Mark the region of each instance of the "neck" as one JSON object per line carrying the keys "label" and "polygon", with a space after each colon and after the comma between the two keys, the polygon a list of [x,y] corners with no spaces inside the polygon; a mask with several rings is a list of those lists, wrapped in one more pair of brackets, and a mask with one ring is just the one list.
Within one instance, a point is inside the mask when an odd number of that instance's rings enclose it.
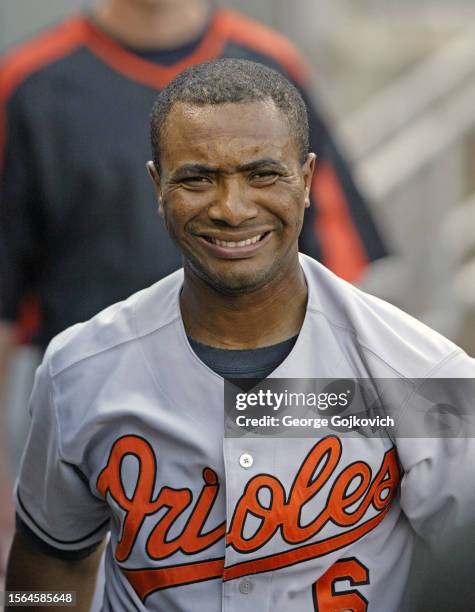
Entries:
{"label": "neck", "polygon": [[156,3],[137,0],[100,0],[92,12],[98,25],[111,35],[127,45],[138,48],[170,48],[179,46],[188,42],[199,35],[206,25],[209,15],[209,0],[165,1]]}
{"label": "neck", "polygon": [[255,348],[272,345],[285,340],[298,334],[304,320],[308,293],[304,276],[297,259],[290,266],[280,272],[278,277],[260,289],[246,294],[222,294],[200,278],[185,265],[185,278],[181,298],[181,312],[187,334],[201,343],[222,348]]}

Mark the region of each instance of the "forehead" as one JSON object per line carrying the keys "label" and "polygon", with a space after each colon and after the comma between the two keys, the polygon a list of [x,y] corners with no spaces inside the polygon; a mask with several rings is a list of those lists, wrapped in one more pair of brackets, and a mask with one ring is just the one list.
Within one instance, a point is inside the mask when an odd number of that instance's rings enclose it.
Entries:
{"label": "forehead", "polygon": [[256,157],[270,157],[283,162],[297,156],[297,149],[286,115],[270,100],[245,103],[230,103],[218,105],[195,106],[177,102],[172,108],[165,123],[161,144],[161,160],[163,166],[183,163],[189,160],[202,163],[211,163],[222,166],[241,163]]}

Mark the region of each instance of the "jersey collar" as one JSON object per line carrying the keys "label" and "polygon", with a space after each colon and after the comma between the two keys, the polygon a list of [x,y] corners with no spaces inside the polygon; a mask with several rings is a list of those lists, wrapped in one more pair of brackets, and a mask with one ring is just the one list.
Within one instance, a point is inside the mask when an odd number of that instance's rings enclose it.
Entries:
{"label": "jersey collar", "polygon": [[115,71],[129,79],[154,88],[162,89],[183,70],[194,64],[205,62],[217,58],[221,53],[226,43],[232,22],[231,17],[232,11],[225,9],[217,9],[213,13],[207,30],[200,43],[193,52],[181,61],[171,66],[161,65],[138,56],[105,33],[93,20],[90,16],[85,15],[83,19],[83,25],[85,33],[84,44],[90,51]]}

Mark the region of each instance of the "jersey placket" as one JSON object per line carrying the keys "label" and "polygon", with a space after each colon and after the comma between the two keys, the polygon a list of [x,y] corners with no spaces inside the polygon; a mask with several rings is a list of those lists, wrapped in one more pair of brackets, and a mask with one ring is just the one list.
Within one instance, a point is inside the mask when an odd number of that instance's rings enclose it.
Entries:
{"label": "jersey placket", "polygon": [[[224,438],[223,448],[226,478],[226,502],[227,532],[223,584],[223,595],[222,606],[223,612],[239,612],[243,610],[258,610],[265,612],[271,609],[273,572],[252,573],[247,570],[244,564],[248,561],[262,557],[264,548],[269,555],[269,545],[273,548],[275,544],[273,540],[249,554],[236,551],[233,546],[228,544],[230,530],[232,521],[235,516],[238,503],[250,480],[257,475],[272,473],[273,458],[275,449],[274,440],[268,439],[264,440],[257,438]],[[246,527],[246,520],[243,529],[243,536],[250,539],[258,528],[257,519],[250,522],[250,527]],[[238,577],[229,578],[228,574],[230,569]]]}

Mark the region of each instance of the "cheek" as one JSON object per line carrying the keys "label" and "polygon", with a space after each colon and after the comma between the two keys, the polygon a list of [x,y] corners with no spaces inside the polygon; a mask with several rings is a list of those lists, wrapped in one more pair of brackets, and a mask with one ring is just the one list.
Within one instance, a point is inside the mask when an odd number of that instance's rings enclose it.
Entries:
{"label": "cheek", "polygon": [[289,186],[281,187],[277,187],[273,195],[273,199],[276,203],[275,212],[285,224],[292,228],[300,228],[303,220],[305,209],[305,195],[303,191],[297,187],[289,190]]}
{"label": "cheek", "polygon": [[191,194],[179,191],[164,195],[163,204],[163,212],[166,225],[170,233],[177,237],[183,234],[187,224],[195,219],[204,208],[200,200],[199,194]]}
{"label": "cheek", "polygon": [[173,235],[177,235],[177,230],[181,223],[182,212],[181,211],[181,207],[177,205],[176,199],[172,196],[167,194],[162,197],[162,213],[165,224],[169,233]]}

